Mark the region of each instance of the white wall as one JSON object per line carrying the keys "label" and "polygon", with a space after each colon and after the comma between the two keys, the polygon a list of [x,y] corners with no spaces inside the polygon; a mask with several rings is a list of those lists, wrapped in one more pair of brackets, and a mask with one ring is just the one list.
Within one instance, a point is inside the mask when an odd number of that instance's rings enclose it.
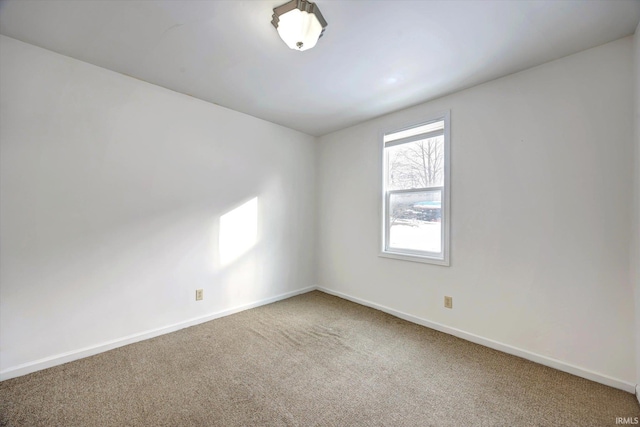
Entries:
{"label": "white wall", "polygon": [[[628,275],[631,222],[633,119],[632,37],[626,38],[319,138],[319,197],[319,285],[334,291],[538,355],[597,374],[600,379],[611,378],[616,385],[629,390],[636,381],[633,289]],[[379,131],[423,120],[428,115],[451,109],[452,167],[452,234],[451,267],[444,267],[378,257],[381,201]],[[443,308],[443,295],[453,295],[454,310]]]}
{"label": "white wall", "polygon": [[[636,383],[640,388],[640,22],[636,29],[634,37],[634,73],[635,95],[635,105],[634,118],[635,130],[634,177],[634,182],[635,186],[633,194],[634,205],[633,210],[632,246],[630,264],[632,281],[635,286],[635,304],[636,326]],[[640,400],[640,393],[638,397]]]}
{"label": "white wall", "polygon": [[[0,370],[7,379],[18,367],[52,357],[59,362],[58,356],[95,346],[301,289],[314,284],[314,249],[315,138],[2,36],[0,40],[0,171],[0,235]],[[258,241],[243,255],[229,265],[220,265],[218,238],[220,216],[257,196]],[[205,300],[195,302],[195,289],[204,288]]]}

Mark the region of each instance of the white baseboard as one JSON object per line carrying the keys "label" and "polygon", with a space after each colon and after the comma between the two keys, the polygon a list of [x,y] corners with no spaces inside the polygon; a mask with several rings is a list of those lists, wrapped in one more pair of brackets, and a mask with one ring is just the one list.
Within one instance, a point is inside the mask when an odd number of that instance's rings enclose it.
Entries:
{"label": "white baseboard", "polygon": [[212,320],[271,303],[315,290],[316,286],[309,287],[271,297],[229,309],[184,321],[163,327],[127,336],[100,344],[52,356],[6,369],[0,372],[0,381],[17,377],[100,353],[130,344],[152,338]]}
{"label": "white baseboard", "polygon": [[482,345],[581,377],[635,394],[640,404],[640,386],[554,359],[524,350],[470,333],[395,310],[388,307],[323,287],[319,286],[311,286],[297,290],[218,312],[148,331],[143,332],[89,347],[52,356],[6,369],[0,372],[0,381],[6,380],[97,354],[126,345],[152,338],[212,320],[316,290],[321,291],[366,306],[377,309],[402,319]]}
{"label": "white baseboard", "polygon": [[374,308],[402,319],[442,332],[494,349],[510,354],[568,373],[631,393],[637,393],[636,389],[637,385],[583,368],[555,359],[537,354],[467,332],[392,309],[388,307],[352,296],[320,286],[318,286],[317,290],[369,307]]}
{"label": "white baseboard", "polygon": [[637,384],[635,388],[635,394],[639,404],[640,404],[640,384]]}

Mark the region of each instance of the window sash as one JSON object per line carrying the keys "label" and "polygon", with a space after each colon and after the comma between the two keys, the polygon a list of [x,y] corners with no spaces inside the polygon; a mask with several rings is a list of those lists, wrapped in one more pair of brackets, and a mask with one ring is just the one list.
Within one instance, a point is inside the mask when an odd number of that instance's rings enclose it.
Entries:
{"label": "window sash", "polygon": [[[446,216],[444,199],[445,195],[445,190],[444,186],[433,186],[420,188],[393,190],[387,190],[385,197],[385,216],[384,220],[385,228],[384,251],[391,254],[410,255],[423,257],[427,257],[431,259],[444,260],[445,254],[445,228]],[[417,193],[430,192],[434,192],[439,190],[441,194],[441,211],[440,234],[440,252],[425,251],[405,248],[394,247],[390,246],[390,232],[391,226],[390,221],[391,217],[390,208],[390,200],[392,195],[397,194]]]}

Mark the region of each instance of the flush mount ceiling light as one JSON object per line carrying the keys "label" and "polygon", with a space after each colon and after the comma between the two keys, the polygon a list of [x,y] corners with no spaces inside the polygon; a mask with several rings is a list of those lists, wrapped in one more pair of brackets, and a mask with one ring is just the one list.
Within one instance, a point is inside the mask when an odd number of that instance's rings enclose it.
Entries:
{"label": "flush mount ceiling light", "polygon": [[302,51],[309,49],[315,46],[318,40],[322,35],[327,24],[316,4],[312,2],[304,0],[293,0],[273,9],[274,13],[272,18],[272,24],[277,30],[283,41],[292,49]]}

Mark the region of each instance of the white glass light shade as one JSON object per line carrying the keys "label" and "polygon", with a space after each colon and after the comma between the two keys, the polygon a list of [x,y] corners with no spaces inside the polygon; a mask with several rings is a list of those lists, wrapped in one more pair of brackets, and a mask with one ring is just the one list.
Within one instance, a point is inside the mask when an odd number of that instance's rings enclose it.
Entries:
{"label": "white glass light shade", "polygon": [[315,46],[318,40],[322,36],[327,23],[316,4],[308,0],[293,0],[273,9],[272,25],[276,28],[281,38],[289,48],[300,51],[306,50]]}
{"label": "white glass light shade", "polygon": [[296,50],[303,51],[311,48],[315,46],[322,32],[323,28],[315,14],[297,9],[293,9],[279,17],[277,30],[280,36],[289,48]]}

